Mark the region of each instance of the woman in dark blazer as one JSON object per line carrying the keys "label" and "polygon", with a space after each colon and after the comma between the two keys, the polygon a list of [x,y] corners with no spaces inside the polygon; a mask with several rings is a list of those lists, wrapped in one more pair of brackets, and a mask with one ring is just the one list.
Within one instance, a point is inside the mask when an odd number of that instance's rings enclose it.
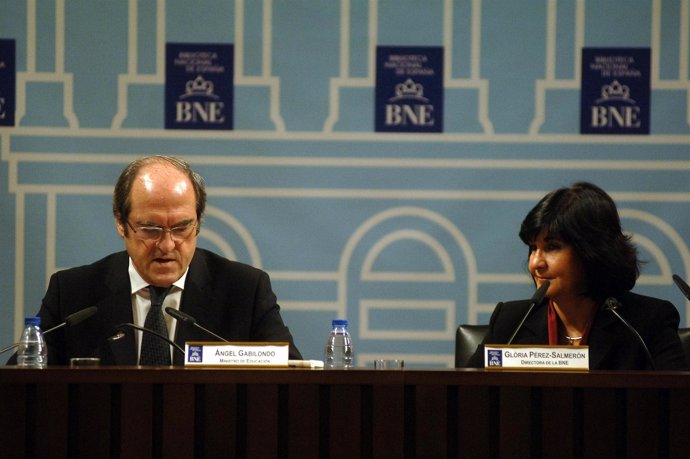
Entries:
{"label": "woman in dark blazer", "polygon": [[[636,249],[628,236],[623,234],[615,203],[601,188],[589,183],[581,182],[548,193],[527,215],[522,223],[519,236],[529,249],[528,268],[537,288],[547,281],[549,285],[544,298],[531,312],[516,334],[511,344],[558,345],[589,345],[591,370],[688,370],[686,360],[678,335],[679,313],[670,302],[630,292],[639,276],[639,263]],[[469,367],[484,367],[484,344],[506,344],[529,309],[530,300],[499,303],[493,312],[486,337],[468,363]],[[630,330],[621,318],[636,330]]]}

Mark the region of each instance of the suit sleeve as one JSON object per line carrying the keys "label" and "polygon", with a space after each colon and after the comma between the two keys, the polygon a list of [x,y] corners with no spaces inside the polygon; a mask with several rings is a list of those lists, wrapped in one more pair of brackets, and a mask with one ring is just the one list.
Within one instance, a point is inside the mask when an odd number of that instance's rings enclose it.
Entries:
{"label": "suit sleeve", "polygon": [[656,370],[666,371],[673,370],[688,370],[689,366],[678,335],[678,328],[680,320],[679,314],[676,308],[669,301],[663,301],[656,310],[660,312],[653,321],[648,340],[650,344],[650,352],[654,360]]}
{"label": "suit sleeve", "polygon": [[303,357],[294,343],[293,338],[288,328],[284,323],[280,314],[280,307],[277,302],[277,298],[272,290],[268,274],[262,271],[259,277],[256,293],[255,312],[251,333],[253,341],[282,342],[289,342],[289,358],[299,360]]}

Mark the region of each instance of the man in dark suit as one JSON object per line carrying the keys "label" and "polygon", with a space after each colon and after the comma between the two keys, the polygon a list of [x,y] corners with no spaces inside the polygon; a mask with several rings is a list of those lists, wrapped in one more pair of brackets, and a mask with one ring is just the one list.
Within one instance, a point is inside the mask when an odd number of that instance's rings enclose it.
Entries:
{"label": "man in dark suit", "polygon": [[284,322],[267,274],[259,269],[226,259],[209,251],[195,247],[206,202],[206,193],[202,179],[182,160],[165,156],[153,156],[134,161],[124,169],[116,184],[113,197],[113,212],[118,233],[124,240],[126,251],[110,255],[92,264],[61,271],[52,276],[39,312],[44,330],[59,324],[70,314],[91,306],[99,308],[94,316],[74,326],[60,329],[46,336],[50,365],[67,364],[72,357],[100,357],[102,364],[130,365],[134,364],[153,365],[183,364],[183,356],[162,339],[129,327],[118,333],[117,325],[124,323],[155,330],[182,346],[187,341],[218,341],[201,329],[177,320],[162,312],[167,308],[177,309],[195,318],[198,324],[230,341],[288,342],[290,359],[302,359]]}

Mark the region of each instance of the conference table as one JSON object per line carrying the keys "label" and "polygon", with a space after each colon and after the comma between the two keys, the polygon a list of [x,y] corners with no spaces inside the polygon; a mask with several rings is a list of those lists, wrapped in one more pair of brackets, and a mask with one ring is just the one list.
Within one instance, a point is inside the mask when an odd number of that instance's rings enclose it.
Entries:
{"label": "conference table", "polygon": [[169,458],[251,457],[330,458],[558,457],[563,458],[597,457],[688,457],[690,453],[690,372],[537,372],[464,369],[425,369],[381,370],[358,368],[338,370],[281,368],[254,369],[159,367],[95,367],[73,368],[56,366],[41,370],[1,367],[0,457]]}

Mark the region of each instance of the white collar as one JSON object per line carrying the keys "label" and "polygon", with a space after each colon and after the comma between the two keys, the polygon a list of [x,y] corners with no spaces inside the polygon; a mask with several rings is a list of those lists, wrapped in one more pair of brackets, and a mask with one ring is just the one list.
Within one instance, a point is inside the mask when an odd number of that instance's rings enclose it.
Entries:
{"label": "white collar", "polygon": [[[138,272],[133,264],[131,257],[130,256],[128,270],[131,288],[131,293],[133,294],[143,289],[148,288],[149,284],[144,280]],[[189,267],[187,268],[181,277],[176,281],[171,284],[181,290],[184,290],[184,288]]]}

